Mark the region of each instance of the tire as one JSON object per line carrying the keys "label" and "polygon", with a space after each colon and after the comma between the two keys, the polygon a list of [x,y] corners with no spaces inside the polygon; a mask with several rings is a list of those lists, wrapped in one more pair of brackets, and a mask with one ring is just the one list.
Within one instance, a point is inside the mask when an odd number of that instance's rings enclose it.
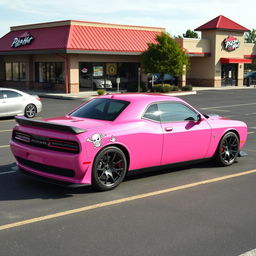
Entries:
{"label": "tire", "polygon": [[102,150],[96,157],[94,161],[92,173],[92,184],[93,188],[99,191],[106,191],[111,190],[118,186],[123,180],[126,174],[127,170],[127,160],[125,155],[122,150],[114,146],[110,146]]}
{"label": "tire", "polygon": [[229,132],[224,135],[219,143],[218,147],[215,154],[215,160],[219,167],[220,166],[229,166],[233,164],[235,162],[239,152],[239,139],[237,135],[233,132]]}
{"label": "tire", "polygon": [[37,109],[35,105],[33,104],[28,104],[25,109],[24,114],[27,118],[31,118],[35,117],[36,113],[37,113]]}

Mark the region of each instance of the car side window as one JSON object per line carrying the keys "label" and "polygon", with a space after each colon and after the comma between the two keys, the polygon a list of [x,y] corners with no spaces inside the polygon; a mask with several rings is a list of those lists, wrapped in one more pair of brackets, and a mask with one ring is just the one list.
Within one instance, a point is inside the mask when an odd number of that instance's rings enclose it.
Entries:
{"label": "car side window", "polygon": [[0,90],[0,99],[3,99],[3,92],[4,91]]}
{"label": "car side window", "polygon": [[187,121],[192,121],[197,120],[197,118],[198,114],[187,106],[181,103],[175,102],[164,102],[158,104],[158,108],[160,113],[160,118],[161,122],[168,122]]}
{"label": "car side window", "polygon": [[6,94],[8,99],[9,98],[21,97],[22,95],[16,92],[7,90],[2,92],[4,93],[2,94]]}
{"label": "car side window", "polygon": [[143,118],[151,120],[160,122],[160,113],[159,113],[157,104],[153,104],[149,106],[143,116]]}

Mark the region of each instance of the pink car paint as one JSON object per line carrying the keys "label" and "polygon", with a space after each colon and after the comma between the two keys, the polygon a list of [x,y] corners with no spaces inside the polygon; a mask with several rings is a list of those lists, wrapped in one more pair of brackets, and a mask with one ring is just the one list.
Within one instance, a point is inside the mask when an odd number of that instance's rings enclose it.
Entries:
{"label": "pink car paint", "polygon": [[[92,184],[92,171],[95,158],[100,151],[108,146],[115,145],[127,152],[129,160],[128,171],[169,164],[213,157],[220,141],[224,134],[230,131],[234,131],[239,135],[240,143],[240,149],[244,146],[247,136],[247,125],[241,121],[227,120],[217,116],[207,118],[187,103],[179,98],[161,95],[147,94],[113,94],[99,97],[102,99],[124,100],[130,103],[114,121],[105,121],[71,116],[72,112],[62,117],[43,119],[42,123],[55,124],[73,127],[81,129],[78,133],[67,132],[66,130],[59,130],[32,124],[18,124],[14,127],[14,131],[18,136],[19,140],[12,138],[10,142],[11,149],[13,154],[17,160],[17,165],[25,171],[47,178],[60,181],[78,184]],[[187,121],[171,122],[161,123],[143,118],[143,114],[150,104],[160,102],[178,102],[183,104],[200,116],[200,121],[196,122]],[[67,147],[67,152],[52,150],[46,146],[48,142],[44,142],[44,138],[50,138],[57,141],[51,145],[55,149]],[[21,134],[28,134],[33,136],[34,144],[39,145],[37,146],[26,143],[27,138]],[[79,149],[78,153],[70,152],[77,149],[74,145],[78,145]],[[56,171],[47,171],[47,168],[56,168]],[[66,174],[61,175],[63,169]]]}

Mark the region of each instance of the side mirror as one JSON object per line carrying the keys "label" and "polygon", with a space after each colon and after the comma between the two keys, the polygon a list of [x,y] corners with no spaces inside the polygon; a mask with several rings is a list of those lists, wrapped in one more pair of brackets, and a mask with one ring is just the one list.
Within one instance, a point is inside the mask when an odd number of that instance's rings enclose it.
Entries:
{"label": "side mirror", "polygon": [[197,117],[197,121],[199,124],[202,120],[202,118],[200,114],[198,114]]}
{"label": "side mirror", "polygon": [[7,94],[3,94],[3,98],[6,99],[7,99]]}

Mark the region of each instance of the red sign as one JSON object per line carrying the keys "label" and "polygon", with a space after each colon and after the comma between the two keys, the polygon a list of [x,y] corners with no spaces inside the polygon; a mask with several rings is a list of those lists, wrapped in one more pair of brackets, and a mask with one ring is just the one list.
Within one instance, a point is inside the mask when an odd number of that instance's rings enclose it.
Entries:
{"label": "red sign", "polygon": [[88,71],[88,69],[86,68],[82,68],[81,72],[82,70],[82,73],[87,73]]}
{"label": "red sign", "polygon": [[224,48],[225,50],[230,51],[234,51],[235,49],[239,48],[240,44],[240,42],[236,37],[232,36],[228,36],[223,42]]}

